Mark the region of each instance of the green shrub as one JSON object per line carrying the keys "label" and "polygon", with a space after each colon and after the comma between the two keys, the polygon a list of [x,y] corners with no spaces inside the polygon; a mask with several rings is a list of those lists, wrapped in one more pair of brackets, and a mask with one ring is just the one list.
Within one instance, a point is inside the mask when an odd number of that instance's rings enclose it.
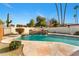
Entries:
{"label": "green shrub", "polygon": [[79,31],[77,31],[73,34],[75,35],[79,35]]}
{"label": "green shrub", "polygon": [[24,28],[17,28],[15,29],[17,33],[18,32],[20,34],[22,34],[24,32]]}
{"label": "green shrub", "polygon": [[48,34],[48,31],[46,30],[39,31],[35,31],[29,30],[29,33],[30,35],[35,34],[45,34],[43,35]]}
{"label": "green shrub", "polygon": [[9,45],[10,50],[13,50],[19,48],[21,45],[21,41],[12,41]]}

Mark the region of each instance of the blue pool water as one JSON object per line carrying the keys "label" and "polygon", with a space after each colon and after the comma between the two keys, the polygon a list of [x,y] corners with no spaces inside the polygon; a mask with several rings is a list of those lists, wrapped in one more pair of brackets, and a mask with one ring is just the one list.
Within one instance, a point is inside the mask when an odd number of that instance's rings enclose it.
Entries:
{"label": "blue pool water", "polygon": [[79,38],[75,37],[66,36],[60,35],[26,35],[28,36],[24,36],[17,39],[21,40],[25,40],[38,41],[43,41],[56,42],[61,42],[73,45],[78,46],[79,46]]}

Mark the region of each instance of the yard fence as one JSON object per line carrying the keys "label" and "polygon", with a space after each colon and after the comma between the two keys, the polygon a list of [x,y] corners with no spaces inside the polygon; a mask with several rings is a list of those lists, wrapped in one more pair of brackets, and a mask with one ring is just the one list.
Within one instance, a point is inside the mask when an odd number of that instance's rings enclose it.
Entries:
{"label": "yard fence", "polygon": [[[47,32],[53,32],[62,33],[73,34],[77,31],[79,31],[79,26],[71,26],[69,27],[56,27],[48,28],[44,28],[44,29],[49,31]],[[4,28],[4,35],[9,34],[13,33],[11,34],[17,34],[17,33],[15,29],[17,28],[15,27],[7,27],[9,28]],[[23,27],[24,29],[24,34],[29,34],[29,30],[40,30],[40,28],[32,27]]]}

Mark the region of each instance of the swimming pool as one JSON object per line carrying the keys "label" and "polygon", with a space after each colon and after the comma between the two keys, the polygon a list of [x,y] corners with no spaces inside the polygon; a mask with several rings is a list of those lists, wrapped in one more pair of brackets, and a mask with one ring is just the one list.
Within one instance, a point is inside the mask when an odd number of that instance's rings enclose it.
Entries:
{"label": "swimming pool", "polygon": [[56,42],[61,42],[73,45],[78,46],[79,46],[79,38],[75,37],[66,36],[60,35],[42,35],[36,34],[38,35],[27,35],[22,37],[16,38],[19,40],[25,40],[38,41],[43,41]]}

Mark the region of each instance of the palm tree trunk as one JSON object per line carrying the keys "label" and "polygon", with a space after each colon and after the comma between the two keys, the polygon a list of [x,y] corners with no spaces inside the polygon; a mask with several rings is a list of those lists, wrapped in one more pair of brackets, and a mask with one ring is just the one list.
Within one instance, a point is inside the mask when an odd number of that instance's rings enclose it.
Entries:
{"label": "palm tree trunk", "polygon": [[75,17],[75,24],[77,24],[77,17]]}
{"label": "palm tree trunk", "polygon": [[66,2],[64,10],[64,15],[63,24],[64,26],[65,21],[66,11],[67,7],[67,3]]}
{"label": "palm tree trunk", "polygon": [[57,14],[58,20],[60,25],[60,23],[59,13],[57,3],[55,3]]}
{"label": "palm tree trunk", "polygon": [[77,12],[77,8],[76,11],[76,19],[78,25],[78,19]]}
{"label": "palm tree trunk", "polygon": [[60,7],[61,19],[61,26],[62,24],[62,4],[60,2]]}
{"label": "palm tree trunk", "polygon": [[78,17],[77,10],[79,7],[77,4],[74,8],[76,15],[76,19],[78,25]]}

